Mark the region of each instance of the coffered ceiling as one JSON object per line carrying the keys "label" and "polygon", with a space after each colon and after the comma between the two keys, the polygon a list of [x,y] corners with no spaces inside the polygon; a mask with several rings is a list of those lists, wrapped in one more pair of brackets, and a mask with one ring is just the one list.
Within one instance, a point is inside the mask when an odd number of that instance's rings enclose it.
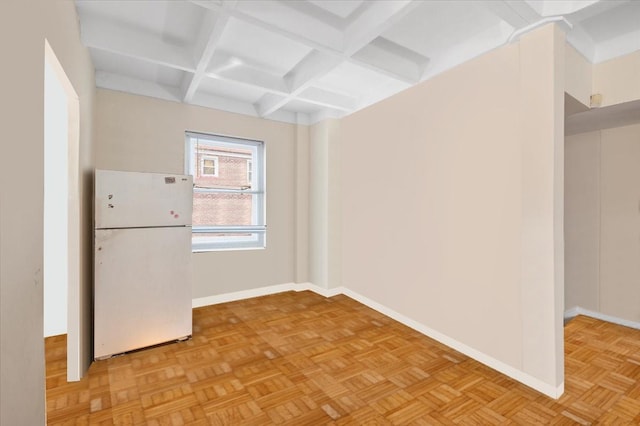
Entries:
{"label": "coffered ceiling", "polygon": [[82,41],[89,49],[96,71],[96,83],[99,87],[288,122],[312,123],[328,117],[340,117],[363,108],[483,53],[509,42],[530,29],[554,21],[566,28],[568,41],[593,64],[640,49],[640,1],[620,0],[475,0],[471,1],[401,0],[188,0],[76,0],[80,20]]}

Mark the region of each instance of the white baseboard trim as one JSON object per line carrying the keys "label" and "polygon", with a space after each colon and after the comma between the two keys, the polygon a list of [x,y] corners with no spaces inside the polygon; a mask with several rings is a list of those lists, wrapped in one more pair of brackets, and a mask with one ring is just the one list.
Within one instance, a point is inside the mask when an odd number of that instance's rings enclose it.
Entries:
{"label": "white baseboard trim", "polygon": [[296,284],[296,291],[304,291],[308,290],[314,292],[327,298],[342,294],[344,294],[344,287],[338,287],[329,289],[322,287],[316,285],[308,282],[304,283]]}
{"label": "white baseboard trim", "polygon": [[579,315],[583,315],[589,317],[607,322],[632,328],[636,329],[640,329],[640,322],[631,321],[617,317],[612,316],[595,311],[589,310],[578,306],[565,310],[564,317],[565,319],[569,319]]}
{"label": "white baseboard trim", "polygon": [[373,309],[429,337],[474,359],[479,362],[528,386],[552,398],[557,399],[564,393],[564,382],[555,387],[544,382],[515,368],[462,343],[448,336],[430,328],[399,313],[381,304],[352,291],[347,288],[343,288],[344,294]]}
{"label": "white baseboard trim", "polygon": [[315,285],[306,281],[305,283],[286,283],[229,293],[198,298],[192,300],[192,307],[195,308],[257,297],[280,293],[290,291],[312,291],[324,297],[332,297],[343,293],[343,287],[329,289]]}
{"label": "white baseboard trim", "polygon": [[286,283],[282,284],[269,286],[229,293],[198,298],[192,300],[192,307],[195,308],[240,300],[274,294],[283,292],[296,290],[297,283]]}
{"label": "white baseboard trim", "polygon": [[564,314],[564,319],[566,320],[572,318],[573,318],[578,315],[579,315],[578,310],[579,308],[576,306],[565,311]]}
{"label": "white baseboard trim", "polygon": [[345,287],[327,288],[308,283],[288,283],[201,298],[193,299],[192,304],[193,308],[279,293],[289,291],[312,291],[324,297],[331,297],[343,294],[417,331],[482,363],[554,399],[560,398],[564,391],[564,382],[558,386],[554,387],[509,365],[502,362],[437,331],[432,329],[364,296]]}

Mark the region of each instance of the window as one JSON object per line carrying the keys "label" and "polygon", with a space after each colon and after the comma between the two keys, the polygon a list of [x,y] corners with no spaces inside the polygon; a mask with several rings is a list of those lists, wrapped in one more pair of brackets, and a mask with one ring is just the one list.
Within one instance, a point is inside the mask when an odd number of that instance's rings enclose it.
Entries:
{"label": "window", "polygon": [[218,156],[210,156],[202,155],[200,159],[200,170],[201,176],[211,176],[218,177]]}
{"label": "window", "polygon": [[192,247],[194,252],[227,249],[264,248],[266,236],[265,213],[265,183],[264,142],[222,136],[187,132],[186,137],[185,164],[185,173],[193,176],[194,184],[192,230]]}

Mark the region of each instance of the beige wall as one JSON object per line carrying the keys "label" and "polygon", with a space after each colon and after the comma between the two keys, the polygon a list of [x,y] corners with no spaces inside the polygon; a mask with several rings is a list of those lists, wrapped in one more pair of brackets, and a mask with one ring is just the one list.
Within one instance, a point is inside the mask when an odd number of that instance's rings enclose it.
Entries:
{"label": "beige wall", "polygon": [[96,116],[96,168],[134,171],[182,173],[184,166],[184,134],[186,130],[262,140],[266,143],[267,179],[267,248],[263,250],[248,250],[193,253],[194,272],[193,297],[198,298],[273,285],[293,282],[304,275],[296,272],[297,258],[295,248],[304,245],[304,241],[297,241],[296,222],[297,211],[296,192],[307,189],[296,185],[296,176],[305,172],[297,169],[296,158],[297,137],[301,136],[301,150],[305,148],[304,132],[300,133],[296,125],[288,124],[172,102],[101,89],[97,91]]}
{"label": "beige wall", "polygon": [[574,135],[566,139],[567,160],[567,289],[567,308],[580,307],[625,320],[640,322],[640,233],[640,201],[638,193],[640,182],[640,124]]}
{"label": "beige wall", "polygon": [[[42,332],[43,98],[44,38],[48,39],[80,98],[81,252],[81,317],[83,345],[88,347],[91,270],[91,190],[94,153],[92,135],[96,136],[97,167],[129,170],[182,172],[184,129],[267,140],[268,168],[268,250],[195,254],[195,298],[309,278],[308,233],[314,234],[314,221],[307,229],[313,199],[318,193],[330,203],[325,212],[334,226],[327,228],[325,286],[342,284],[551,386],[557,386],[562,375],[557,312],[560,283],[558,221],[559,173],[557,88],[561,63],[558,33],[547,28],[523,37],[526,42],[505,46],[345,119],[321,136],[326,145],[313,145],[307,126],[295,126],[108,91],[98,91],[97,127],[92,125],[94,90],[93,68],[86,50],[79,43],[77,19],[72,1],[0,1],[0,48],[9,58],[0,83],[3,140],[0,150],[0,236],[1,424],[44,424],[44,366]],[[637,241],[619,221],[637,221],[637,198],[632,205],[623,183],[638,178],[634,160],[637,154],[638,126],[601,132],[602,150],[601,198],[612,206],[603,208],[603,247],[601,283],[611,283],[598,300],[604,312],[637,320],[637,267],[615,263],[638,252]],[[604,106],[640,98],[638,75],[640,52],[593,66],[593,92],[603,93]],[[337,167],[324,182],[326,194],[308,182],[307,155],[326,155],[327,172]],[[586,96],[583,81],[567,81],[567,90],[582,101]],[[568,51],[566,71],[582,68],[580,58]],[[533,224],[524,209],[541,212],[542,221]],[[542,277],[526,273],[525,265],[542,268]],[[525,137],[528,124],[540,138]],[[528,97],[538,90],[543,95],[530,104]],[[534,163],[525,152],[538,149]],[[24,173],[24,161],[29,161],[31,173]],[[530,68],[526,75],[519,72],[524,63]],[[345,253],[330,250],[331,241]],[[588,162],[592,153],[582,152]]]}
{"label": "beige wall", "polygon": [[305,125],[296,125],[296,224],[296,242],[295,253],[296,257],[295,278],[295,283],[304,283],[309,281],[309,267],[310,261],[309,248],[310,195],[310,174],[309,170],[310,164],[310,144],[309,126]]}
{"label": "beige wall", "polygon": [[593,93],[602,95],[602,106],[608,106],[640,99],[640,77],[640,50],[630,54],[601,63],[593,65],[593,77],[592,89]]}
{"label": "beige wall", "polygon": [[[91,277],[90,224],[91,172],[93,164],[92,129],[94,83],[93,68],[86,49],[81,46],[74,4],[69,1],[29,1],[0,1],[0,48],[7,59],[0,82],[3,140],[0,146],[0,187],[0,292],[1,334],[0,425],[40,425],[45,423],[44,385],[42,255],[43,245],[43,163],[44,44],[47,39],[75,89],[80,101],[80,121],[79,172],[81,179],[79,191],[82,207],[80,214],[81,232],[80,237],[81,251],[80,274],[82,286],[80,297],[85,303],[79,313],[84,324],[80,331],[83,337],[83,349],[90,347],[88,321]],[[89,358],[85,356],[81,359],[87,365]],[[25,172],[25,164],[29,165],[29,173]]]}
{"label": "beige wall", "polygon": [[565,142],[565,260],[566,264],[565,287],[565,308],[569,309],[577,306],[591,310],[599,310],[598,294],[599,278],[600,198],[600,131],[566,137]]}
{"label": "beige wall", "polygon": [[340,239],[341,221],[341,197],[340,186],[341,182],[340,155],[340,120],[330,119],[310,126],[310,168],[309,211],[310,253],[309,276],[312,283],[324,288],[337,287],[341,285],[341,243]]}
{"label": "beige wall", "polygon": [[564,205],[564,130],[565,40],[564,33],[555,26],[550,25],[527,34],[520,40],[520,94],[519,98],[520,140],[522,147],[522,226],[521,257],[522,344],[523,356],[521,370],[555,387],[564,382],[564,335],[563,324],[564,302],[564,234],[563,227]]}
{"label": "beige wall", "polygon": [[600,309],[602,313],[618,317],[640,323],[640,125],[601,130],[601,229],[600,246],[601,259],[600,270]]}
{"label": "beige wall", "polygon": [[519,43],[504,46],[348,117],[341,121],[342,165],[342,285],[520,372],[518,376],[552,393],[563,383],[562,322],[562,201],[562,131],[564,79],[564,37],[555,27],[549,26],[525,35]]}
{"label": "beige wall", "polygon": [[[626,320],[639,322],[640,318],[640,278],[639,265],[640,241],[638,227],[639,214],[637,189],[640,181],[638,149],[640,134],[638,126],[634,125],[567,136],[565,141],[566,167],[565,233],[566,237],[566,309],[579,307]],[[584,77],[590,75],[593,93],[602,95],[602,107],[640,100],[640,51],[591,66],[590,74],[578,56],[568,48],[566,88],[568,93],[580,97],[578,88],[584,86]],[[603,126],[616,121],[614,116],[598,122]]]}

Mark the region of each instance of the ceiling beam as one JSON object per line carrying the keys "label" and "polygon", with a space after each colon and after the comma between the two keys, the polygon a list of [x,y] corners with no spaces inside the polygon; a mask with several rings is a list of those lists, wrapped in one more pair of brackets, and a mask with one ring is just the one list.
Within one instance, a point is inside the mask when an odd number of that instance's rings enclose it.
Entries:
{"label": "ceiling beam", "polygon": [[[275,96],[261,99],[265,103],[267,98],[272,100],[274,106],[276,103],[279,107],[272,109],[275,111],[291,100],[294,99],[311,104],[331,108],[336,110],[352,112],[357,106],[356,101],[352,96],[337,93],[314,87],[311,96],[306,93],[299,93],[294,97],[284,86],[284,82],[280,86],[266,75],[257,76],[257,74],[248,72],[250,70],[239,71],[237,70],[227,75],[208,72],[207,77],[263,91]],[[253,106],[256,111],[260,112],[258,103]]]}
{"label": "ceiling beam", "polygon": [[375,71],[381,72],[385,71],[394,75],[401,76],[406,83],[413,84],[418,83],[429,61],[429,59],[424,56],[382,37],[378,37],[351,57],[354,59],[360,61],[364,64],[369,64],[373,65]]}
{"label": "ceiling beam", "polygon": [[330,12],[310,2],[291,1],[281,2],[286,6],[299,12],[309,17],[310,18],[320,22],[325,25],[328,25],[339,31],[344,31],[344,20]]}
{"label": "ceiling beam", "polygon": [[189,2],[195,4],[204,8],[216,11],[220,10],[222,8],[222,4],[221,3],[214,0],[189,0]]}
{"label": "ceiling beam", "polygon": [[376,1],[368,3],[368,8],[363,11],[345,30],[345,45],[342,53],[346,56],[350,57],[382,34],[393,25],[406,16],[421,5],[421,2],[416,0],[397,0],[385,2],[381,1]]}
{"label": "ceiling beam", "polygon": [[170,86],[149,81],[104,71],[96,71],[95,75],[96,87],[118,91],[138,94],[139,95],[158,98],[173,101],[181,101],[180,92],[179,87]]}
{"label": "ceiling beam", "polygon": [[[418,81],[413,77],[402,75],[395,71],[387,69],[382,68],[372,63],[368,60],[358,59],[362,56],[357,54],[357,56],[349,58],[347,62],[369,70],[378,73],[402,83],[411,85],[416,84],[419,80]],[[424,72],[425,66],[422,72]]]}
{"label": "ceiling beam", "polygon": [[254,105],[260,117],[264,117],[278,110],[279,109],[292,99],[293,97],[276,95],[271,93],[267,93]]}
{"label": "ceiling beam", "polygon": [[327,73],[333,69],[344,60],[341,56],[328,54],[314,50],[306,56],[291,70],[286,74],[284,78],[291,93],[296,93],[302,88],[310,82]]}
{"label": "ceiling beam", "polygon": [[[298,32],[278,26],[272,23],[259,18],[241,10],[238,8],[228,11],[232,17],[239,20],[277,34],[291,40],[299,43],[310,48],[331,53],[340,53],[340,50],[334,46],[332,46],[323,39],[319,40],[312,38],[307,34],[302,34]],[[221,5],[210,0],[190,0],[190,2],[201,7],[217,11],[221,9]],[[285,7],[300,11],[297,7],[290,5],[286,2]],[[261,4],[267,3],[263,0]],[[269,2],[272,4],[275,2]],[[325,25],[330,26],[330,24]]]}
{"label": "ceiling beam", "polygon": [[297,99],[304,102],[346,112],[353,112],[357,106],[356,100],[352,97],[328,91],[314,87],[309,87],[304,93],[304,97],[298,97]]}
{"label": "ceiling beam", "polygon": [[325,20],[315,15],[310,15],[308,11],[304,11],[304,7],[300,8],[290,3],[295,3],[284,0],[261,0],[252,2],[240,3],[237,9],[247,15],[258,19],[308,40],[312,40],[316,42],[337,50],[342,50],[344,36],[341,28],[336,28]]}
{"label": "ceiling beam", "polygon": [[529,24],[539,21],[542,17],[539,13],[528,4],[524,1],[520,0],[502,0],[510,7],[520,16]]}
{"label": "ceiling beam", "polygon": [[286,97],[281,97],[277,98],[269,97],[259,102],[258,110],[263,117],[268,115],[279,109],[298,96],[303,91],[319,78],[325,75],[332,70],[344,60],[339,55],[331,55],[314,50],[285,75],[285,81],[290,91]]}
{"label": "ceiling beam", "polygon": [[[314,50],[308,55],[292,70],[284,77],[291,91],[287,97],[275,96],[266,96],[261,99],[256,106],[260,116],[265,117],[281,108],[311,86],[319,79],[345,61],[360,61],[353,57],[357,52],[377,38],[392,25],[421,4],[415,0],[403,0],[391,2],[373,2],[367,3],[367,7],[345,30],[343,51],[339,52]],[[392,74],[396,74],[397,79],[406,82],[407,76],[388,71]]]}
{"label": "ceiling beam", "polygon": [[[361,66],[364,66],[378,72],[382,72],[389,77],[404,83],[414,83],[414,80],[409,80],[404,76],[387,70],[383,70],[371,64],[366,64],[359,60],[353,59],[351,55],[327,45],[321,43],[299,34],[286,30],[247,14],[241,11],[235,9],[229,12],[232,17],[242,21],[259,27],[282,36],[290,40],[301,44],[307,47],[318,51],[330,56],[336,55],[341,57],[345,60]],[[191,0],[191,2],[203,7],[214,10],[220,10],[221,7],[216,3],[204,0]],[[415,7],[419,6],[420,1],[414,0],[409,1],[405,0],[405,5],[410,4],[411,7],[404,12],[406,13],[398,14],[395,18],[396,20],[410,12]],[[362,7],[366,10],[375,2],[363,3]],[[392,21],[385,26],[385,29],[392,25]]]}
{"label": "ceiling beam", "polygon": [[579,22],[583,21],[592,17],[603,13],[611,9],[616,8],[630,2],[631,0],[604,1],[603,1],[601,0],[566,16],[572,23]]}
{"label": "ceiling beam", "polygon": [[87,47],[101,50],[159,65],[165,66],[175,69],[192,72],[195,68],[193,61],[186,49],[162,41],[155,37],[145,33],[125,28],[85,15],[82,20],[81,35],[81,41]]}
{"label": "ceiling beam", "polygon": [[240,66],[231,70],[209,71],[206,74],[207,77],[219,80],[232,82],[256,89],[286,96],[289,92],[283,79],[250,67],[244,67]]}
{"label": "ceiling beam", "polygon": [[303,35],[284,29],[262,20],[237,10],[233,10],[232,16],[237,19],[264,29],[284,37],[290,40],[301,44],[307,47],[328,53],[340,53],[339,50],[327,44],[315,40]]}
{"label": "ceiling beam", "polygon": [[196,105],[211,108],[257,117],[258,115],[257,111],[251,103],[210,94],[200,91],[194,95],[190,103]]}
{"label": "ceiling beam", "polygon": [[183,85],[183,101],[189,103],[193,97],[202,80],[205,76],[206,70],[217,47],[230,17],[229,11],[235,7],[237,0],[228,0],[223,3],[221,8],[217,13],[212,10],[208,10],[201,29],[197,43],[200,47],[199,59],[194,73],[184,80],[189,82]]}
{"label": "ceiling beam", "polygon": [[501,19],[515,29],[518,29],[526,26],[531,23],[510,6],[506,0],[482,0],[482,5]]}

